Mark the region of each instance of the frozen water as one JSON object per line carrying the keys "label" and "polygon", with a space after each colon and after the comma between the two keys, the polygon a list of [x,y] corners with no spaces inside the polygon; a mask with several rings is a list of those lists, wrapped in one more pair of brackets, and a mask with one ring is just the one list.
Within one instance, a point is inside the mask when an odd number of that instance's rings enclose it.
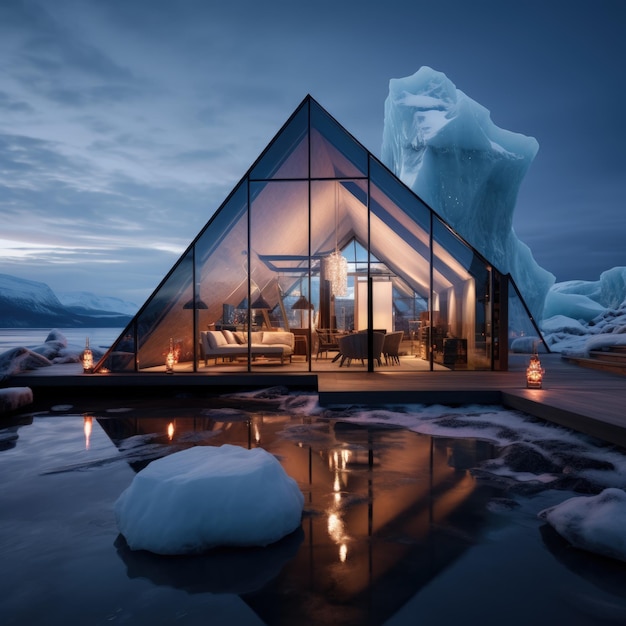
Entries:
{"label": "frozen water", "polygon": [[553,289],[548,292],[545,302],[543,316],[545,320],[557,315],[571,318],[575,320],[581,319],[585,321],[589,321],[604,312],[605,308],[585,295],[574,293],[567,293],[557,289]]}
{"label": "frozen water", "polygon": [[296,482],[286,474],[279,462],[270,454],[260,448],[246,450],[238,446],[224,445],[219,447],[205,446],[194,447],[154,461],[138,474],[116,503],[115,510],[118,527],[132,550],[145,550],[166,555],[199,553],[217,546],[265,546],[275,542],[297,529],[300,525],[304,500]]}
{"label": "frozen water", "polygon": [[[489,111],[462,92],[442,73],[423,66],[412,76],[391,80],[386,101],[382,149],[382,160],[394,173],[447,221],[460,234],[501,271],[511,273],[535,319],[543,321],[543,331],[552,350],[588,354],[589,349],[579,337],[597,333],[598,329],[586,328],[599,314],[626,306],[626,267],[616,267],[603,272],[598,281],[571,281],[554,284],[555,277],[537,264],[529,248],[517,238],[512,227],[515,205],[520,185],[538,150],[538,142],[533,138],[499,128],[492,122]],[[525,339],[511,347],[516,351],[528,351],[533,345]],[[604,346],[622,342],[618,339],[604,339]],[[572,321],[557,329],[553,328],[566,317]],[[626,333],[626,320],[617,323]]]}
{"label": "frozen water", "polygon": [[385,106],[382,152],[382,160],[400,179],[437,212],[462,236],[501,271],[512,274],[535,318],[540,320],[545,296],[556,278],[537,264],[529,248],[516,237],[512,227],[514,209],[520,185],[538,150],[538,142],[533,138],[499,128],[491,120],[489,111],[462,92],[442,73],[423,66],[413,76],[391,80]]}
{"label": "frozen water", "polygon": [[[624,454],[589,438],[497,407],[394,406],[373,410],[356,407],[320,408],[316,394],[287,394],[276,388],[259,393],[198,400],[194,409],[187,400],[154,410],[154,402],[115,404],[92,418],[58,413],[7,420],[0,430],[0,473],[12,477],[0,485],[0,570],[4,583],[0,612],[7,623],[50,624],[51,615],[58,623],[162,623],[215,624],[358,623],[414,624],[433,614],[440,623],[562,623],[590,626],[600,623],[626,623],[626,571],[621,563],[572,549],[536,514],[573,496],[625,484]],[[301,529],[267,548],[216,549],[204,554],[174,558],[128,548],[115,525],[114,504],[140,470],[164,456],[197,445],[261,446],[278,460],[306,496]],[[433,431],[435,436],[420,436],[407,429]],[[170,439],[170,421],[176,428]]]}
{"label": "frozen water", "polygon": [[553,507],[545,509],[539,513],[539,517],[545,520],[552,526],[568,541],[576,547],[626,562],[626,493],[621,489],[609,488],[597,495],[576,497],[567,500]]}

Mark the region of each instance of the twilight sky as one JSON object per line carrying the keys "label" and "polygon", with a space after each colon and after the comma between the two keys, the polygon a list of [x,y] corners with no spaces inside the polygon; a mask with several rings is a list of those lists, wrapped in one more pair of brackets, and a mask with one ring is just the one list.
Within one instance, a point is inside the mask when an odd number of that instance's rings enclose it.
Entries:
{"label": "twilight sky", "polygon": [[411,75],[424,64],[446,74],[463,92],[490,110],[493,122],[504,129],[536,137],[541,147],[521,187],[514,219],[515,233],[530,247],[538,263],[561,280],[597,280],[602,271],[626,263],[626,87],[623,64],[626,57],[626,2],[619,0],[449,0],[445,2],[405,0],[365,3],[360,0],[269,1],[245,0],[0,0],[0,272],[45,282],[55,291],[85,290],[142,304],[304,97],[309,93],[376,156],[380,156],[384,105],[390,79]]}

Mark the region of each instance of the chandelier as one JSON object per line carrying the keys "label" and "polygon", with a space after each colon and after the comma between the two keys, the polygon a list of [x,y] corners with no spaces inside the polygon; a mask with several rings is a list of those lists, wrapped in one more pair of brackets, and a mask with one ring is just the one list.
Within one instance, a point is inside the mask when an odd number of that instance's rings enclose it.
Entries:
{"label": "chandelier", "polygon": [[330,281],[331,285],[332,294],[336,296],[347,296],[347,282],[348,266],[347,259],[343,257],[338,248],[338,188],[336,182],[335,187],[335,250],[324,258],[324,269],[326,280]]}
{"label": "chandelier", "polygon": [[347,295],[347,282],[348,266],[347,259],[343,257],[340,251],[336,248],[330,255],[324,258],[324,263],[325,277],[331,284],[331,289],[334,296],[343,296]]}

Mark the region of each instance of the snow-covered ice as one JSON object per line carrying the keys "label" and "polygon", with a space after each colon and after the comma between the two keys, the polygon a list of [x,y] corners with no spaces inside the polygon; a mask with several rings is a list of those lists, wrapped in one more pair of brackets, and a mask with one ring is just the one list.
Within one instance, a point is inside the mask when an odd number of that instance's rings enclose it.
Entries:
{"label": "snow-covered ice", "polygon": [[0,389],[0,415],[8,412],[13,411],[32,403],[33,401],[33,394],[31,389],[27,387],[12,387]]}
{"label": "snow-covered ice", "polygon": [[583,496],[571,498],[555,506],[542,510],[538,516],[547,522],[573,546],[608,557],[626,562],[626,492],[617,488],[608,488],[594,496]]}
{"label": "snow-covered ice", "polygon": [[[555,283],[555,277],[536,263],[529,248],[517,238],[512,227],[514,210],[519,187],[540,146],[534,138],[499,128],[492,122],[489,111],[461,91],[442,73],[424,66],[411,76],[391,80],[386,101],[381,159],[401,180],[434,209],[461,235],[501,271],[511,273],[535,319],[539,321],[541,329],[551,350],[586,357],[591,349],[598,349],[598,342],[586,343],[590,336],[603,333],[602,346],[623,345],[624,340],[616,335],[626,332],[626,266],[607,269],[597,281],[571,281]],[[539,338],[523,337],[514,341],[511,347],[514,352],[530,352]],[[607,330],[597,321],[608,315]]]}
{"label": "snow-covered ice", "polygon": [[535,318],[540,319],[545,295],[556,278],[536,263],[529,248],[517,238],[512,227],[515,205],[520,185],[538,150],[538,143],[534,138],[499,128],[492,121],[488,110],[461,91],[442,73],[427,67],[422,67],[410,77],[391,80],[385,106],[383,137],[381,153],[382,161],[409,187],[502,272],[512,274]]}
{"label": "snow-covered ice", "polygon": [[296,482],[288,476],[276,458],[261,448],[247,449],[227,444],[219,447],[197,446],[154,461],[136,475],[131,484],[121,495],[115,505],[115,513],[118,527],[131,549],[171,555],[199,553],[218,546],[268,546],[300,527],[304,498]]}
{"label": "snow-covered ice", "polygon": [[[27,347],[23,346],[10,349],[0,354],[0,379],[16,375],[28,371],[48,367],[54,364],[75,363],[81,362],[85,346],[69,344],[64,334],[57,329],[52,329],[41,344]],[[95,362],[103,356],[104,350],[97,347],[91,347]]]}

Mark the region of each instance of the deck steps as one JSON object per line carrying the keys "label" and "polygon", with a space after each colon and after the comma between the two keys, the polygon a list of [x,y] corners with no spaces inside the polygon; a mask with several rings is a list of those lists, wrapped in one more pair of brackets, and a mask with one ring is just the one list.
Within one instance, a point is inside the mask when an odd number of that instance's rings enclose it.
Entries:
{"label": "deck steps", "polygon": [[576,357],[562,357],[568,361],[574,363],[583,367],[620,374],[626,376],[626,346],[612,346],[604,350],[591,350],[588,358]]}

